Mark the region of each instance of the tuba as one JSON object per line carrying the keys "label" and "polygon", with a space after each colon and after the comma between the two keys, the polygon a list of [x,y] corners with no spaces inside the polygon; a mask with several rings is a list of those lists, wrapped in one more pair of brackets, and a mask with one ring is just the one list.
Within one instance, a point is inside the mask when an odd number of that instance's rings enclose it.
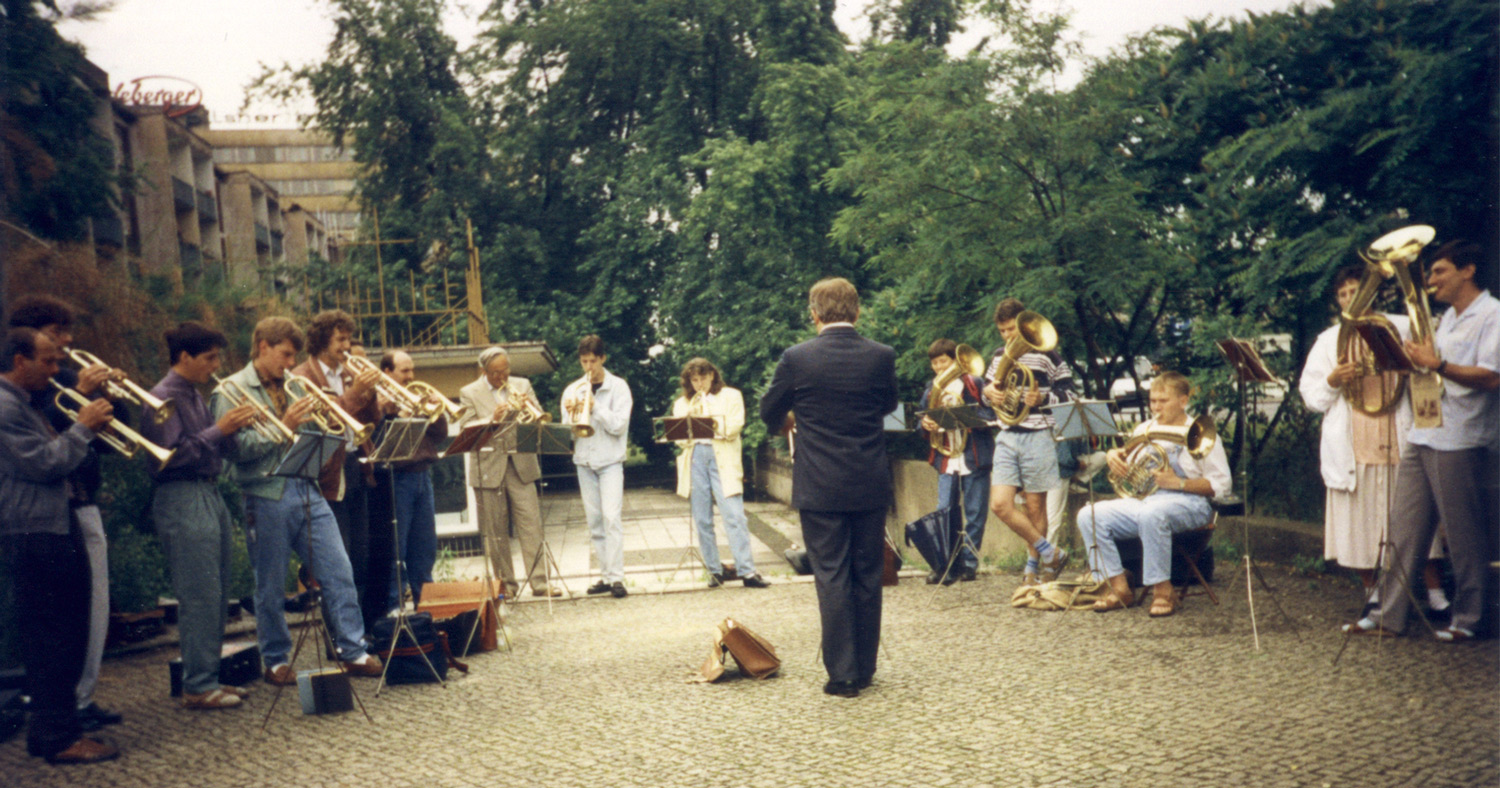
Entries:
{"label": "tuba", "polygon": [[[171,400],[163,400],[153,395],[149,391],[130,380],[117,370],[113,370],[119,378],[105,381],[104,387],[105,395],[113,401],[126,401],[140,406],[142,410],[150,413],[154,423],[161,424],[171,417],[176,404]],[[62,351],[75,363],[82,367],[87,367],[96,365],[107,366],[101,359],[89,352],[65,347]]]}
{"label": "tuba", "polygon": [[213,376],[217,384],[213,392],[226,398],[232,409],[249,403],[254,411],[254,419],[249,426],[257,435],[268,442],[289,444],[295,441],[296,435],[270,409],[253,398],[236,381]]}
{"label": "tuba", "polygon": [[[1337,357],[1341,363],[1356,359],[1361,365],[1358,377],[1345,386],[1343,395],[1353,409],[1367,416],[1378,417],[1388,414],[1396,407],[1407,389],[1407,378],[1401,377],[1393,388],[1382,387],[1381,396],[1372,402],[1368,399],[1362,378],[1379,373],[1368,352],[1359,352],[1358,326],[1366,324],[1379,325],[1396,333],[1387,318],[1369,311],[1378,290],[1385,280],[1396,278],[1401,288],[1409,316],[1413,341],[1420,343],[1433,336],[1432,319],[1419,268],[1415,282],[1409,267],[1435,235],[1435,229],[1426,225],[1414,225],[1383,235],[1359,254],[1368,267],[1349,306],[1340,312],[1340,324],[1337,339]],[[1437,397],[1441,397],[1441,378],[1436,379]]]}
{"label": "tuba", "polygon": [[572,425],[573,438],[588,438],[596,432],[591,424],[591,419],[594,402],[591,383],[589,377],[585,375],[570,385],[564,396],[564,408],[565,422]]}
{"label": "tuba", "polygon": [[1016,319],[1018,335],[1008,341],[998,362],[993,382],[1001,392],[1002,400],[995,408],[998,420],[1008,426],[1014,426],[1025,420],[1030,413],[1030,406],[1025,404],[1024,394],[1037,391],[1038,385],[1034,374],[1027,366],[1015,364],[1021,356],[1029,352],[1047,352],[1056,347],[1057,333],[1052,323],[1037,313],[1027,310],[1019,314]]}
{"label": "tuba", "polygon": [[[284,376],[284,385],[289,395],[300,397],[311,397],[316,401],[310,418],[323,432],[337,436],[346,436],[357,444],[367,442],[375,431],[373,425],[366,425],[355,419],[337,403],[334,397],[320,388],[307,378],[288,372]],[[300,393],[291,389],[294,383],[301,389]]]}
{"label": "tuba", "polygon": [[[138,450],[147,452],[156,462],[158,469],[164,468],[175,453],[175,449],[165,449],[152,442],[115,418],[111,418],[95,436],[125,457],[133,457]],[[80,409],[91,402],[90,398],[73,389],[61,385],[54,379],[49,379],[49,383],[58,391],[53,400],[56,407],[72,420],[77,421]]]}
{"label": "tuba", "polygon": [[1155,425],[1142,434],[1131,437],[1122,448],[1127,471],[1122,477],[1110,472],[1108,480],[1119,496],[1144,499],[1157,490],[1156,473],[1169,464],[1165,451],[1153,442],[1158,440],[1183,445],[1193,458],[1202,458],[1212,450],[1217,440],[1217,430],[1212,418],[1205,413],[1186,425],[1180,426]]}
{"label": "tuba", "polygon": [[[982,377],[985,370],[984,359],[974,348],[965,344],[958,344],[955,353],[955,362],[946,369],[935,379],[928,397],[928,409],[963,405],[961,375],[966,374],[976,377]],[[949,458],[960,456],[967,445],[968,434],[966,430],[945,431],[941,430],[928,434],[928,442],[932,449]],[[955,383],[959,383],[960,389],[950,393],[948,389]]]}

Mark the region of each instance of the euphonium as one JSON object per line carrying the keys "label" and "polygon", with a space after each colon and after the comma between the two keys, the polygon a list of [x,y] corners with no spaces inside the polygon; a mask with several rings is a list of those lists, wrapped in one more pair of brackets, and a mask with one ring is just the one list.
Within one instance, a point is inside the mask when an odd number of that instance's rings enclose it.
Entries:
{"label": "euphonium", "polygon": [[[961,376],[967,374],[976,377],[982,377],[985,370],[984,358],[973,347],[960,343],[955,349],[955,362],[948,367],[935,379],[928,398],[928,408],[953,407],[963,404]],[[967,444],[968,430],[940,431],[929,433],[928,438],[931,448],[946,457],[952,458],[961,455]],[[956,382],[960,388],[953,392],[947,391]]]}
{"label": "euphonium", "polygon": [[1125,475],[1119,476],[1111,472],[1108,479],[1115,491],[1122,496],[1143,499],[1157,490],[1156,473],[1168,465],[1167,453],[1153,442],[1158,440],[1183,445],[1193,458],[1202,458],[1212,450],[1217,440],[1217,430],[1212,418],[1205,413],[1186,425],[1178,426],[1155,425],[1142,434],[1131,437],[1122,448],[1123,460],[1128,467]]}
{"label": "euphonium", "polygon": [[[158,469],[165,467],[176,451],[165,449],[150,441],[126,425],[112,417],[96,435],[122,456],[133,457],[138,450],[145,450],[158,464]],[[90,398],[72,389],[59,384],[55,379],[49,379],[49,383],[58,391],[54,398],[55,406],[71,419],[77,422],[80,409],[91,402]],[[69,407],[69,401],[74,406]]]}
{"label": "euphonium", "polygon": [[1038,388],[1034,373],[1026,366],[1016,364],[1017,360],[1027,352],[1046,352],[1055,348],[1057,341],[1056,329],[1045,317],[1026,309],[1016,317],[1017,335],[1007,342],[992,382],[1002,392],[1002,401],[995,409],[999,421],[1008,426],[1017,425],[1026,419],[1031,409],[1025,402],[1024,395],[1029,392],[1036,392]]}
{"label": "euphonium", "polygon": [[[373,425],[366,425],[355,419],[340,406],[333,396],[324,391],[307,378],[289,372],[284,374],[284,385],[290,395],[312,397],[316,403],[309,418],[323,431],[331,435],[342,436],[346,435],[356,443],[362,443],[369,440],[374,430]],[[301,389],[300,395],[291,389],[294,383]]]}
{"label": "euphonium", "polygon": [[263,439],[273,443],[291,443],[295,441],[295,433],[282,422],[271,410],[248,394],[237,382],[213,376],[216,383],[215,392],[220,394],[228,400],[231,409],[247,404],[251,405],[254,411],[254,419],[249,427]]}
{"label": "euphonium", "polygon": [[591,424],[591,419],[594,402],[592,386],[589,376],[585,375],[570,385],[564,397],[566,421],[571,424],[574,438],[588,438],[596,432]]}
{"label": "euphonium", "polygon": [[[123,400],[138,405],[145,411],[149,411],[155,423],[160,424],[165,422],[173,413],[176,404],[171,400],[162,400],[121,374],[119,380],[107,380],[104,385],[106,396],[113,401]],[[75,363],[82,367],[97,365],[108,366],[96,356],[88,352],[71,348],[66,348],[62,351]]]}

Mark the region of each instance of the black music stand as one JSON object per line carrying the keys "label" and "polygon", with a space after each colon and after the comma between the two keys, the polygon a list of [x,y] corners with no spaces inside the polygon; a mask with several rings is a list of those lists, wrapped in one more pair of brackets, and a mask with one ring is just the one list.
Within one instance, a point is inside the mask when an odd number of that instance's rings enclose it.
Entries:
{"label": "black music stand", "polygon": [[[507,449],[507,453],[527,453],[560,455],[572,455],[574,440],[572,425],[533,421],[514,425],[516,440],[513,448]],[[556,582],[562,586],[567,599],[576,600],[563,578],[561,569],[550,546],[545,529],[545,519],[540,505],[542,480],[538,479],[538,511],[541,546],[531,564],[526,567],[525,581],[519,582],[517,596],[530,582],[538,563],[542,563],[545,578],[549,588]],[[553,598],[550,594],[546,596],[549,615],[552,611]]]}
{"label": "black music stand", "polygon": [[[1094,439],[1119,437],[1120,433],[1111,409],[1117,403],[1112,399],[1099,400],[1079,400],[1043,407],[1052,412],[1054,420],[1053,437],[1056,442],[1086,438],[1093,448]],[[1098,554],[1098,524],[1094,515],[1096,499],[1092,480],[1087,486],[1089,509],[1095,524],[1092,529],[1092,544],[1085,546],[1092,553],[1086,563],[1089,568],[1089,576],[1092,581]],[[1109,578],[1101,578],[1106,584]],[[1071,607],[1063,607],[1065,613]]]}
{"label": "black music stand", "polygon": [[[977,405],[970,403],[930,409],[918,415],[931,418],[941,430],[948,431],[987,429],[993,425],[979,415]],[[944,502],[949,510],[957,508],[959,512],[959,527],[951,529],[956,530],[958,538],[954,540],[950,554],[939,579],[939,589],[935,589],[929,602],[935,600],[943,581],[947,579],[965,545],[978,557],[980,549],[972,541],[962,523],[963,518],[961,485],[956,484],[953,489],[959,500]],[[949,521],[951,527],[954,519],[950,516]]]}
{"label": "black music stand", "polygon": [[[1215,343],[1220,352],[1231,365],[1236,375],[1241,417],[1245,426],[1245,434],[1239,438],[1246,443],[1241,452],[1241,480],[1247,515],[1252,497],[1250,484],[1251,476],[1248,466],[1250,453],[1249,448],[1253,441],[1250,435],[1250,415],[1247,410],[1247,388],[1250,383],[1275,383],[1275,377],[1265,366],[1257,350],[1251,342],[1230,336]],[[1246,575],[1247,600],[1251,617],[1254,649],[1260,651],[1257,620],[1253,594],[1252,574],[1262,585],[1300,640],[1300,629],[1295,621],[1282,607],[1274,590],[1252,558],[1249,527],[1243,527],[1243,552]]]}
{"label": "black music stand", "polygon": [[[388,493],[390,500],[390,527],[393,535],[395,580],[398,591],[394,624],[387,654],[394,657],[402,634],[406,633],[412,646],[419,645],[416,634],[409,623],[409,614],[404,603],[407,586],[405,561],[400,557],[404,546],[400,541],[394,481],[394,463],[411,459],[419,449],[431,422],[423,418],[396,418],[384,420],[381,433],[373,451],[365,462],[382,465],[389,476]],[[445,686],[446,682],[433,665],[429,656],[418,649],[418,653],[441,686]],[[377,698],[386,685],[386,676],[391,665],[389,656],[385,662],[375,694]]]}
{"label": "black music stand", "polygon": [[[344,437],[304,428],[269,475],[304,480],[317,487],[321,470],[345,443]],[[287,663],[295,673],[296,662],[310,631],[318,632],[320,641],[330,653],[336,653],[336,649],[323,617],[322,589],[317,577],[312,547],[311,522],[311,492],[304,495],[304,509],[307,543],[304,555],[308,589],[313,604],[307,606],[296,643]],[[347,672],[340,663],[337,679],[324,678],[323,681],[338,681],[347,686],[348,691],[369,722],[373,720],[349,681]],[[284,684],[278,687],[260,728],[264,732],[285,688]],[[323,648],[316,651],[319,670],[323,670]],[[319,615],[314,619],[312,611],[318,611]]]}
{"label": "black music stand", "polygon": [[[711,440],[721,433],[721,416],[692,416],[653,418],[653,429],[656,443],[690,442],[684,450],[690,453],[688,459],[691,468],[691,454],[695,449],[697,440]],[[697,561],[710,575],[724,571],[722,567],[710,567],[694,540],[696,527],[690,511],[687,545],[672,573],[663,582],[658,595],[664,594],[667,587],[691,557],[696,557]]]}

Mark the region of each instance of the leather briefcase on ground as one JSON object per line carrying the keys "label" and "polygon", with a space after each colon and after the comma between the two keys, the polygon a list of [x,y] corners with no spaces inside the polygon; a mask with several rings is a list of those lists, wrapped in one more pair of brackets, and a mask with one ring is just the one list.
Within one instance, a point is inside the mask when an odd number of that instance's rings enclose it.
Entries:
{"label": "leather briefcase on ground", "polygon": [[772,644],[731,618],[727,618],[719,624],[719,637],[743,674],[758,679],[763,679],[775,674],[779,669],[781,663]]}
{"label": "leather briefcase on ground", "polygon": [[[437,631],[430,613],[421,612],[407,615],[407,622],[412,632],[401,632],[394,649],[390,648],[397,619],[387,617],[377,620],[372,629],[375,654],[388,664],[384,682],[389,685],[435,682],[446,677],[450,666],[467,673],[467,666],[453,658],[448,644],[447,633]],[[412,641],[411,634],[416,634],[416,642]]]}

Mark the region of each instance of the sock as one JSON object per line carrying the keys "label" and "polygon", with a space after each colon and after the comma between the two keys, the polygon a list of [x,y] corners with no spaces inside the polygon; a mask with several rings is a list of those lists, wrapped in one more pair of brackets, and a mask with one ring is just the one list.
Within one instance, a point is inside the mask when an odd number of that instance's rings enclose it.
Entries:
{"label": "sock", "polygon": [[1025,573],[1036,574],[1039,568],[1038,559],[1034,558],[1028,557],[1025,568]]}
{"label": "sock", "polygon": [[1041,537],[1032,545],[1040,557],[1040,560],[1049,562],[1055,559],[1056,549],[1045,537]]}
{"label": "sock", "polygon": [[1429,608],[1435,612],[1441,612],[1447,610],[1450,604],[1443,589],[1441,588],[1429,588],[1427,591]]}
{"label": "sock", "polygon": [[1368,604],[1378,605],[1380,600],[1379,589],[1378,587],[1371,589],[1365,589]]}

